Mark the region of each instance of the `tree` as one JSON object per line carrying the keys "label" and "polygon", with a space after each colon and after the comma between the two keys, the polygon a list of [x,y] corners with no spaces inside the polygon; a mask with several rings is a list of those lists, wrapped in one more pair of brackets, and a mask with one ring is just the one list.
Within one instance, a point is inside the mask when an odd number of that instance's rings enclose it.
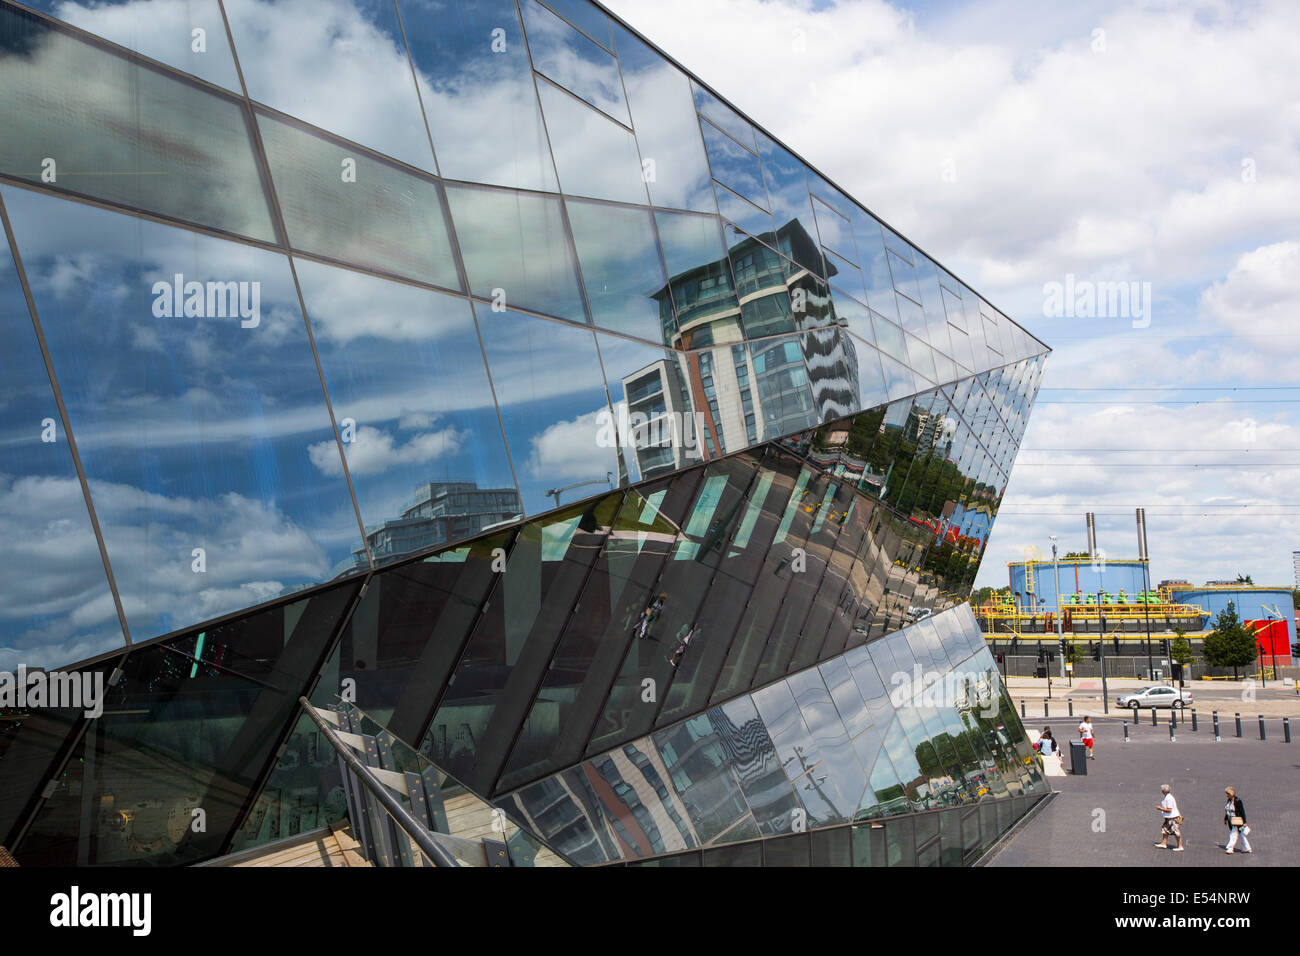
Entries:
{"label": "tree", "polygon": [[1193,663],[1194,657],[1191,644],[1186,637],[1182,629],[1175,627],[1176,635],[1170,643],[1170,656],[1173,660],[1185,665]]}
{"label": "tree", "polygon": [[1217,616],[1212,632],[1205,637],[1203,650],[1206,662],[1212,666],[1232,667],[1236,679],[1238,667],[1251,665],[1259,654],[1254,636],[1246,630],[1237,615],[1234,603],[1230,602]]}
{"label": "tree", "polygon": [[1300,588],[1292,589],[1293,605],[1296,609],[1300,609]]}
{"label": "tree", "polygon": [[1242,575],[1239,573],[1235,583],[1249,585],[1253,586],[1253,579],[1252,575]]}

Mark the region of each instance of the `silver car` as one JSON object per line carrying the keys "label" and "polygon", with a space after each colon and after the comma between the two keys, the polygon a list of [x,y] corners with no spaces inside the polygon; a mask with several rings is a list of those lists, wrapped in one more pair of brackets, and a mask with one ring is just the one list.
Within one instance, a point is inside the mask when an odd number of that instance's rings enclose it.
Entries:
{"label": "silver car", "polygon": [[1182,708],[1191,704],[1193,698],[1190,692],[1163,685],[1150,685],[1136,691],[1122,695],[1116,700],[1120,707],[1142,708]]}

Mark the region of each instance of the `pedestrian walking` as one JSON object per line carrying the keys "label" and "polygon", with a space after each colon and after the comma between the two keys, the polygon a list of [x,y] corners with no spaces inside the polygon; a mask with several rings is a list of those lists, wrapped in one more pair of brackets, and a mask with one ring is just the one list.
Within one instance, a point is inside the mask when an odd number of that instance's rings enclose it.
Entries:
{"label": "pedestrian walking", "polygon": [[1183,841],[1181,833],[1181,827],[1183,820],[1176,801],[1171,791],[1170,785],[1165,784],[1161,786],[1162,799],[1156,808],[1162,815],[1162,834],[1161,841],[1153,845],[1159,848],[1168,848],[1167,841],[1170,836],[1174,837],[1178,845],[1173,848],[1173,852],[1181,852],[1183,848]]}
{"label": "pedestrian walking", "polygon": [[1239,838],[1242,844],[1242,852],[1252,854],[1253,850],[1247,838],[1251,828],[1246,823],[1244,803],[1237,795],[1234,787],[1229,786],[1225,790],[1226,803],[1224,820],[1229,829],[1229,835],[1225,848],[1226,854],[1233,854]]}
{"label": "pedestrian walking", "polygon": [[1078,731],[1082,741],[1087,750],[1087,757],[1090,759],[1095,759],[1094,749],[1094,734],[1093,727],[1090,716],[1085,715],[1078,726]]}

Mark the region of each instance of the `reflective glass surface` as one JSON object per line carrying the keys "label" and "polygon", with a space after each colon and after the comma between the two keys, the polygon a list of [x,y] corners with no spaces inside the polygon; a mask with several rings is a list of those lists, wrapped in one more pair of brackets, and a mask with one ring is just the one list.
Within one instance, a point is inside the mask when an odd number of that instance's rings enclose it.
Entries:
{"label": "reflective glass surface", "polygon": [[394,4],[372,0],[226,0],[224,7],[250,98],[423,170],[435,171],[434,158],[420,107],[420,102]]}
{"label": "reflective glass surface", "polygon": [[624,125],[630,124],[617,62],[614,55],[535,0],[521,0],[523,21],[534,68],[540,73]]}
{"label": "reflective glass surface", "polygon": [[557,185],[523,34],[513,0],[477,0],[473,3],[446,4],[438,0],[401,0],[399,7],[425,113],[432,136],[442,177],[510,187],[555,191]]}
{"label": "reflective glass surface", "polygon": [[648,210],[569,200],[566,204],[591,313],[596,326],[658,342],[664,334],[661,311],[667,298],[664,268],[656,241],[652,217]]}
{"label": "reflective glass surface", "polygon": [[[96,509],[132,635],[144,639],[279,596],[298,586],[328,580],[360,544],[357,522],[288,263],[284,256],[8,187],[0,191],[10,214]],[[62,267],[70,255],[85,264],[74,276]]]}
{"label": "reflective glass surface", "polygon": [[617,487],[621,475],[615,427],[592,331],[519,313],[494,311],[490,305],[474,305],[525,513],[536,514]]}
{"label": "reflective glass surface", "polygon": [[520,307],[582,322],[586,316],[571,247],[566,232],[560,199],[554,197],[450,185],[445,190],[472,294],[491,301],[498,307]]}
{"label": "reflective glass surface", "polygon": [[292,248],[451,289],[462,289],[452,254],[441,197],[436,183],[282,121],[261,115],[258,123]]}
{"label": "reflective glass surface", "polygon": [[230,49],[218,0],[187,0],[183,4],[166,0],[118,0],[109,3],[60,0],[24,0],[26,5],[135,52],[239,93],[240,86]]}
{"label": "reflective glass surface", "polygon": [[561,190],[570,195],[583,196],[646,205],[647,195],[635,139],[629,130],[589,107],[557,86],[544,80],[538,80],[538,90],[546,120]]}
{"label": "reflective glass surface", "polygon": [[[89,43],[28,12],[6,4],[0,6],[0,108],[0,171],[16,178],[262,240],[275,241],[275,232],[251,143],[246,111],[237,102]],[[88,75],[96,78],[92,87],[83,81]]]}
{"label": "reflective glass surface", "polygon": [[18,666],[53,667],[85,659],[123,644],[124,640],[80,485],[23,292],[7,242],[0,249],[0,379],[5,385],[0,397],[0,446],[6,450],[0,460],[0,531],[9,543],[2,560],[6,570],[0,574],[0,671],[15,673]]}
{"label": "reflective glass surface", "polygon": [[[466,300],[300,259],[297,272],[370,551],[377,564],[474,536],[491,524],[511,520],[522,513],[470,305]],[[308,450],[329,474],[342,474],[334,442],[324,441]],[[358,566],[365,566],[366,553],[360,546],[353,554]]]}

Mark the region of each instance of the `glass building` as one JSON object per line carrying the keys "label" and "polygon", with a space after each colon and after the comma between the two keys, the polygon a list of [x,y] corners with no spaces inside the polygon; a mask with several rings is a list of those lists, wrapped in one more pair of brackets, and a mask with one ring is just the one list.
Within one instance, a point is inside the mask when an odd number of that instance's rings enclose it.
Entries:
{"label": "glass building", "polygon": [[[585,0],[227,0],[0,3],[0,533],[0,673],[40,667],[96,675],[107,686],[101,714],[37,706],[0,708],[0,841],[24,864],[190,864],[320,827],[343,814],[339,786],[298,697],[325,705],[344,696],[476,800],[503,809],[528,844],[573,864],[969,864],[1048,790],[966,603],[1049,349],[602,8]],[[206,830],[184,826],[201,807]]]}

